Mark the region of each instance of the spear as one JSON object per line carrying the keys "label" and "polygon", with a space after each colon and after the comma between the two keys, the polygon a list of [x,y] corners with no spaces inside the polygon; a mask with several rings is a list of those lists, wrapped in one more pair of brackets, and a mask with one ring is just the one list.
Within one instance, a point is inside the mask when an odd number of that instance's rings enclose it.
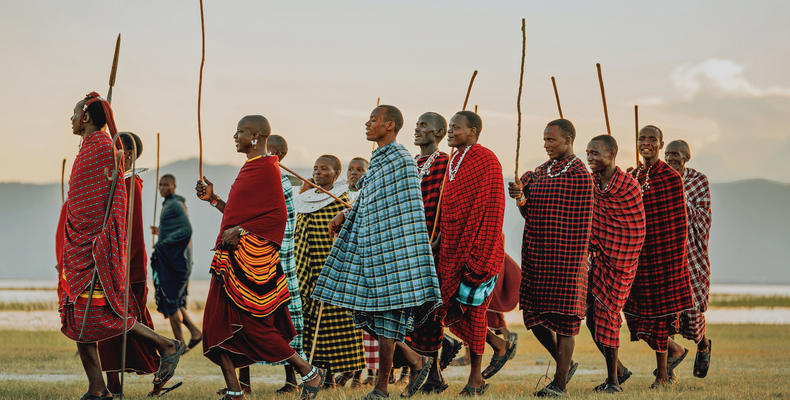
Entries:
{"label": "spear", "polygon": [[[455,151],[455,149],[453,148],[450,155],[450,162],[447,167],[445,171],[440,189],[439,196],[437,202],[436,214],[435,216],[434,223],[429,241],[429,243],[433,243],[434,238],[436,233],[436,229],[438,224],[440,212],[441,202],[445,185],[447,179],[447,175],[449,171],[451,162]],[[464,101],[462,110],[466,110],[466,108],[471,90],[475,79],[479,71],[474,70],[470,80]]]}
{"label": "spear", "polygon": [[517,181],[519,178],[519,170],[518,166],[520,153],[521,131],[522,120],[521,103],[521,98],[523,86],[524,69],[525,59],[526,34],[525,31],[525,20],[523,17],[521,22],[522,40],[522,51],[521,55],[520,78],[517,99],[517,112],[518,116],[517,123],[517,137],[515,161],[515,169],[514,176]]}
{"label": "spear", "polygon": [[638,143],[639,133],[638,110],[638,105],[634,105],[635,128],[635,153],[636,167],[638,167],[640,163],[639,156],[639,147]]}
{"label": "spear", "polygon": [[[160,150],[160,133],[157,133],[157,139],[156,162],[156,182],[155,180],[157,186],[154,190],[154,203],[153,220],[152,224],[156,226],[157,205],[157,201],[159,178],[159,158]],[[155,247],[155,239],[156,235],[152,233],[152,247]]]}
{"label": "spear", "polygon": [[476,114],[478,114],[478,105],[476,104],[474,108],[475,115]]}
{"label": "spear", "polygon": [[351,204],[348,203],[337,197],[325,189],[306,179],[292,170],[281,164],[279,164],[280,167],[314,188],[328,195],[348,208],[352,208]]}
{"label": "spear", "polygon": [[65,174],[66,158],[63,158],[62,162],[61,177],[61,191],[62,203],[65,203],[65,188],[64,190],[65,184]]}
{"label": "spear", "polygon": [[202,148],[202,137],[201,114],[202,87],[203,73],[203,69],[205,61],[205,33],[204,22],[203,1],[200,0],[201,31],[202,44],[201,53],[201,59],[199,77],[198,99],[197,108],[197,117],[199,140],[199,179],[203,181],[202,164],[202,159],[203,155]]}
{"label": "spear", "polygon": [[609,121],[607,105],[606,100],[603,80],[602,76],[601,67],[600,63],[596,63],[598,77],[601,93],[604,112],[607,131],[607,134],[611,136],[610,124]]}
{"label": "spear", "polygon": [[554,76],[551,76],[551,80],[553,87],[554,92],[560,118],[564,118],[563,115],[561,107],[560,99],[559,98],[558,91],[556,83],[555,78]]}
{"label": "spear", "polygon": [[117,37],[114,53],[112,66],[111,71],[109,78],[109,87],[107,97],[107,102],[111,103],[112,98],[112,94],[113,88],[115,84],[119,55],[120,46],[121,40],[121,34],[119,33]]}

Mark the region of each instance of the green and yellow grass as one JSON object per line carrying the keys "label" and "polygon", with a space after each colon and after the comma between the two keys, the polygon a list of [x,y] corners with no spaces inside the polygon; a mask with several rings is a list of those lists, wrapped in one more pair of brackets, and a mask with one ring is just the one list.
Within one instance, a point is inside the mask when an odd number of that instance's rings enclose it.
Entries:
{"label": "green and yellow grass", "polygon": [[[682,340],[682,344],[690,349],[689,356],[676,370],[679,383],[668,389],[656,391],[647,388],[653,380],[654,355],[644,342],[628,342],[625,326],[623,330],[621,356],[627,366],[634,371],[634,376],[622,386],[626,391],[616,397],[632,399],[772,399],[790,398],[790,357],[787,353],[790,327],[783,325],[711,325],[708,331],[713,341],[712,365],[707,379],[699,379],[692,376],[694,348],[692,343]],[[58,332],[44,331],[38,332],[0,331],[0,399],[78,399],[87,387],[79,360],[75,355],[75,345]],[[519,334],[518,355],[496,376],[489,380],[491,386],[484,398],[497,399],[530,398],[546,366],[547,354],[522,326],[515,329]],[[217,368],[202,356],[199,348],[184,356],[173,382],[184,381],[184,386],[166,395],[169,400],[190,399],[216,399],[215,390],[224,385]],[[582,333],[578,336],[574,358],[580,363],[580,369],[569,386],[571,397],[583,399],[607,399],[611,395],[593,394],[590,390],[604,379],[604,363],[594,346],[586,329],[582,327]],[[281,386],[282,367],[256,366],[252,370],[254,392],[248,399],[293,398],[288,396],[277,396],[272,392]],[[444,373],[451,386],[444,394],[432,398],[454,399],[465,383],[466,367],[449,367]],[[127,376],[126,399],[143,399],[150,388],[150,376]],[[319,399],[354,399],[363,396],[369,389],[344,389],[321,392]],[[391,387],[390,394],[395,399],[402,386]],[[431,397],[419,395],[414,399],[426,399]],[[549,374],[553,373],[553,362]]]}

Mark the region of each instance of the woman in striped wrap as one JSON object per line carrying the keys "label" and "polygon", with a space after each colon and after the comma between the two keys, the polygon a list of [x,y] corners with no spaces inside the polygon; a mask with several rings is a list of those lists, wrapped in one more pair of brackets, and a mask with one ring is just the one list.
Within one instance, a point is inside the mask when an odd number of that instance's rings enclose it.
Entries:
{"label": "woman in striped wrap", "polygon": [[[303,333],[304,349],[309,352],[316,337],[320,302],[312,298],[312,293],[332,245],[332,240],[327,229],[329,223],[345,206],[326,194],[312,188],[301,193],[295,199],[297,219],[294,235],[296,264],[304,310],[304,329]],[[328,304],[324,304],[318,332],[313,363],[329,369],[330,373],[349,373],[365,368],[362,330],[355,327],[351,314],[345,309]],[[347,187],[334,184],[341,171],[341,162],[336,156],[322,155],[316,160],[313,171],[313,179],[315,183],[343,200],[348,202]]]}

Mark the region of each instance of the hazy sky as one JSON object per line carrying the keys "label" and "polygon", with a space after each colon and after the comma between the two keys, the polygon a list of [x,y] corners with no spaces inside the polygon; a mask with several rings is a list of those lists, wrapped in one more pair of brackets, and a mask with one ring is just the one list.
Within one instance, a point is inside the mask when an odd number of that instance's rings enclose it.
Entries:
{"label": "hazy sky", "polygon": [[[449,117],[461,107],[471,71],[480,70],[470,100],[470,109],[477,103],[484,125],[480,142],[497,153],[507,174],[513,174],[516,127],[516,99],[520,59],[520,17],[527,19],[527,52],[524,94],[521,172],[546,160],[541,138],[545,122],[558,117],[549,78],[556,75],[564,114],[577,126],[576,154],[583,155],[588,138],[606,132],[594,63],[602,63],[612,129],[621,146],[619,164],[625,167],[634,163],[633,104],[640,104],[640,124],[659,124],[668,140],[684,138],[692,145],[692,166],[705,171],[714,182],[759,177],[790,182],[790,165],[785,160],[790,148],[790,23],[790,1],[668,1],[647,3],[628,1],[531,2],[523,1],[227,1],[205,0],[206,44],[203,96],[204,159],[209,163],[241,163],[242,156],[235,153],[232,138],[238,118],[248,113],[268,116],[275,132],[287,137],[291,151],[284,164],[296,167],[310,166],[318,155],[331,152],[346,161],[355,156],[371,156],[363,125],[377,97],[402,109],[406,121],[398,140],[414,152],[412,132],[417,117],[424,111],[436,111]],[[54,182],[59,179],[61,158],[68,157],[67,174],[77,150],[78,138],[71,134],[69,120],[74,104],[92,89],[105,95],[116,33],[121,32],[123,39],[113,104],[118,128],[139,133],[146,149],[137,165],[154,166],[156,132],[161,132],[161,163],[192,157],[198,154],[196,109],[201,40],[198,1],[0,1],[0,140],[0,181]]]}

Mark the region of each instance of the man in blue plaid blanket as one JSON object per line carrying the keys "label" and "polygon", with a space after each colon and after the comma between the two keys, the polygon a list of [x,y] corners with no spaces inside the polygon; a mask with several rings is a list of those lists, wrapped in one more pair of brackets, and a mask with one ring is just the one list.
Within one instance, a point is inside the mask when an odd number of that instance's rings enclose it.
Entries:
{"label": "man in blue plaid blanket", "polygon": [[329,226],[330,232],[338,234],[312,294],[314,299],[352,310],[356,324],[378,338],[380,362],[376,387],[364,399],[388,398],[388,379],[393,363],[410,366],[412,373],[402,396],[411,397],[425,383],[433,358],[420,355],[403,343],[407,335],[441,304],[441,295],[426,227],[423,201],[417,167],[412,157],[406,149],[394,140],[403,124],[402,113],[395,106],[383,105],[374,109],[365,125],[367,140],[378,143],[366,173],[356,185],[363,190],[351,209],[345,210],[332,220]]}

